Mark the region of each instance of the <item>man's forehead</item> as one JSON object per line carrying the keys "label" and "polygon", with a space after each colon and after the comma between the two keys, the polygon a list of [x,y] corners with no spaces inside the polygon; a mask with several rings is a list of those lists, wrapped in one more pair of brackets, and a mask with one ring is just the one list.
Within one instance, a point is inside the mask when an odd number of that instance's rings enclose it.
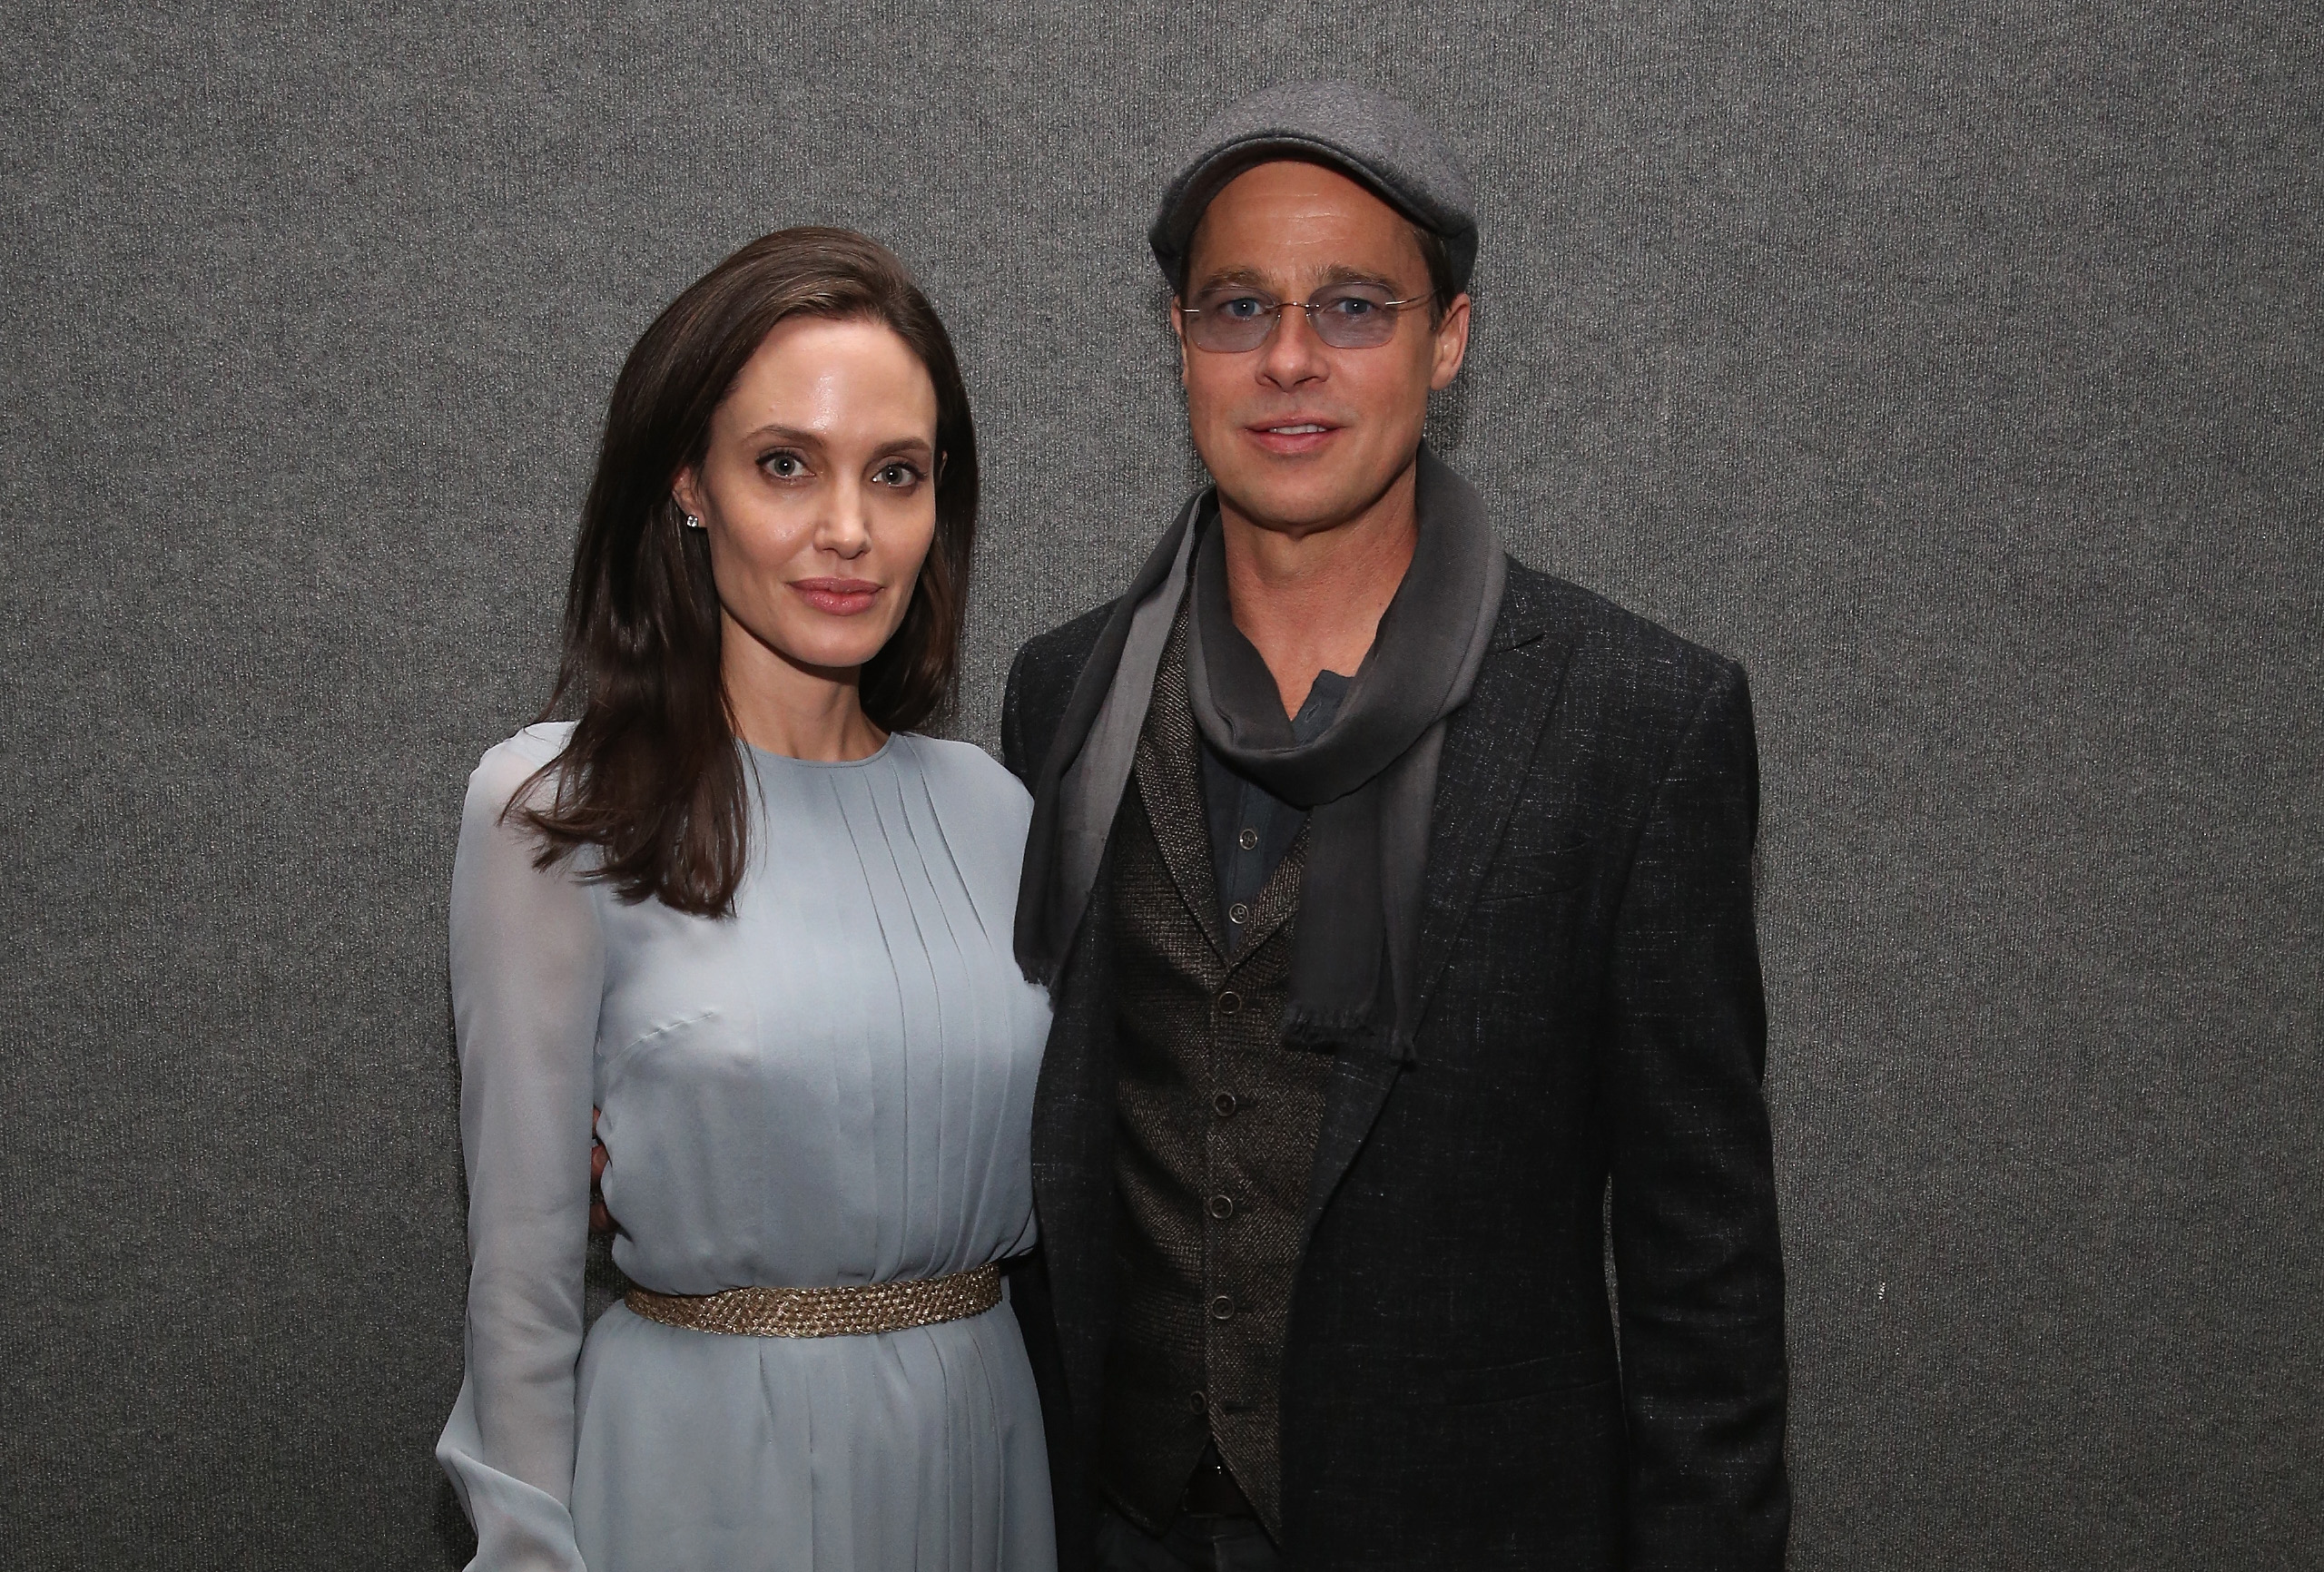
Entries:
{"label": "man's forehead", "polygon": [[1425,264],[1410,220],[1357,181],[1322,164],[1295,160],[1269,160],[1237,173],[1209,203],[1195,231],[1189,249],[1190,279],[1258,282],[1263,276],[1287,270],[1315,278],[1369,279]]}

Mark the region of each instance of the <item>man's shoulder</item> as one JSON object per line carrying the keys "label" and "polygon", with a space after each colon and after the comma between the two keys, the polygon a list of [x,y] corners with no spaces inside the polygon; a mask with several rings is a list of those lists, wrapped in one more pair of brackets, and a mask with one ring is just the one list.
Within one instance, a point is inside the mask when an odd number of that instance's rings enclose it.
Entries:
{"label": "man's shoulder", "polygon": [[1060,680],[1068,689],[1088,660],[1118,602],[1110,601],[1030,639],[1019,648],[1011,669],[1016,680],[1050,682]]}
{"label": "man's shoulder", "polygon": [[1025,723],[1045,733],[1058,718],[1119,602],[1108,603],[1031,639],[1020,647],[1012,663],[1009,682],[1010,699]]}
{"label": "man's shoulder", "polygon": [[1004,706],[1003,742],[1006,763],[1019,778],[1030,781],[1036,774],[1076,685],[1118,604],[1118,600],[1105,604],[1057,628],[1035,636],[1019,649],[1009,672]]}
{"label": "man's shoulder", "polygon": [[1690,712],[1708,690],[1742,682],[1742,670],[1736,662],[1685,637],[1598,593],[1558,576],[1526,566],[1512,557],[1494,647],[1511,650],[1549,634],[1572,650],[1569,679],[1606,685],[1649,707],[1677,706]]}

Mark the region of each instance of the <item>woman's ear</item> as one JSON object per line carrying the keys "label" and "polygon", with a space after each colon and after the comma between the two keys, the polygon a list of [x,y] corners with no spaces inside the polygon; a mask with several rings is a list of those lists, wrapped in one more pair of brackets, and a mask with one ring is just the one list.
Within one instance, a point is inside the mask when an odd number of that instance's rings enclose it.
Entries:
{"label": "woman's ear", "polygon": [[695,518],[706,517],[707,510],[700,486],[698,470],[687,467],[674,477],[671,485],[671,496],[684,515]]}

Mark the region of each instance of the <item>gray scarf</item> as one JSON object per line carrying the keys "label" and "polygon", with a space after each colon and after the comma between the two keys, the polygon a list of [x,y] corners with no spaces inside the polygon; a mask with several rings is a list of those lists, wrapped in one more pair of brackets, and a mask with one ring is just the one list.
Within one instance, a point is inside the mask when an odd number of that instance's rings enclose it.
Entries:
{"label": "gray scarf", "polygon": [[1028,978],[1053,986],[1084,914],[1146,718],[1163,648],[1190,578],[1196,580],[1187,643],[1192,712],[1207,744],[1230,766],[1312,817],[1285,1023],[1286,1040],[1317,1047],[1356,1043],[1410,1057],[1418,980],[1413,977],[1429,830],[1445,719],[1467,699],[1493,631],[1506,565],[1477,492],[1423,447],[1419,453],[1416,496],[1419,537],[1414,557],[1331,725],[1309,744],[1295,742],[1271,673],[1229,617],[1213,494],[1190,500],[1109,619],[1069,699],[1037,786],[1016,924],[1016,953]]}

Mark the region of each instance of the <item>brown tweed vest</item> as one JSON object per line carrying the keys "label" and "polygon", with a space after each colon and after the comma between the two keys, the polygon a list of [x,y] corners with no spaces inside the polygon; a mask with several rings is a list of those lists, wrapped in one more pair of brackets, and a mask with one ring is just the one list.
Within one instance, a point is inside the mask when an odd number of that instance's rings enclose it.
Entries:
{"label": "brown tweed vest", "polygon": [[1307,837],[1304,829],[1238,924],[1221,919],[1201,792],[1199,742],[1187,697],[1184,608],[1165,651],[1116,833],[1113,922],[1117,930],[1118,1308],[1107,1373],[1099,1478],[1119,1509],[1151,1530],[1167,1523],[1206,1440],[1211,1440],[1272,1533],[1280,1532],[1280,1381],[1286,1322],[1330,1063],[1328,1056],[1284,1046],[1280,1034]]}

